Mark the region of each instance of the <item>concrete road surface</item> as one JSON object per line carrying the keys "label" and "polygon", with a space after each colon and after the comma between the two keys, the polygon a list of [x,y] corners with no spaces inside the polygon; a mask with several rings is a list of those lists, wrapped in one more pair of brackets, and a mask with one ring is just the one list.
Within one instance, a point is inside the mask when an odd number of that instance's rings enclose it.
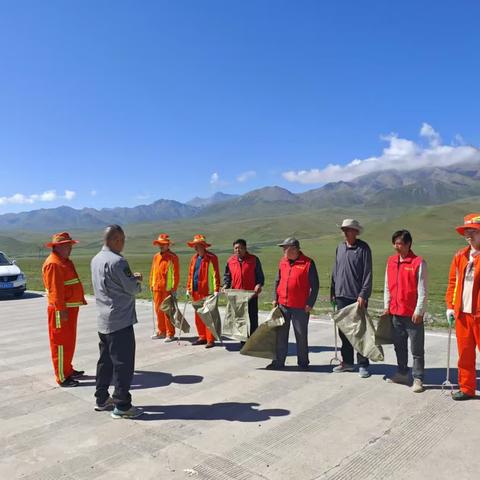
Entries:
{"label": "concrete road surface", "polygon": [[[333,354],[333,327],[326,319],[313,319],[310,325],[311,372],[297,371],[293,344],[286,371],[268,371],[263,368],[269,361],[239,355],[237,343],[228,341],[225,346],[207,350],[188,341],[168,344],[150,338],[152,330],[151,304],[138,302],[139,324],[135,327],[137,342],[136,370],[132,392],[134,404],[145,409],[145,415],[137,420],[113,420],[108,412],[94,412],[94,377],[98,350],[94,301],[81,309],[74,368],[85,369],[88,375],[77,388],[63,389],[55,386],[48,343],[45,297],[28,293],[23,300],[0,300],[0,479],[54,480],[59,479],[234,479],[238,480],[389,479],[478,479],[480,474],[480,401],[455,402],[439,388],[445,375],[447,337],[442,333],[430,333],[426,338],[427,392],[415,395],[408,387],[384,383],[383,376],[394,372],[395,359],[392,346],[386,346],[386,363],[373,365],[371,379],[360,379],[357,373],[332,374],[329,362]],[[187,317],[193,326],[193,314],[188,307]],[[451,363],[456,364],[456,348]]]}

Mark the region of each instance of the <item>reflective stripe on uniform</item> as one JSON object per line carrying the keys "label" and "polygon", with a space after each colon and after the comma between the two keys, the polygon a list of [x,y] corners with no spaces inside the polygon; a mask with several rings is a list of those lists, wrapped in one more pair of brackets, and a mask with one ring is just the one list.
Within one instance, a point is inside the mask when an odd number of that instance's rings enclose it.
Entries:
{"label": "reflective stripe on uniform", "polygon": [[210,293],[214,293],[216,288],[215,270],[212,262],[209,263],[208,272],[209,292]]}
{"label": "reflective stripe on uniform", "polygon": [[61,320],[60,311],[55,311],[55,320],[56,328],[61,328]]}
{"label": "reflective stripe on uniform", "polygon": [[80,283],[80,279],[79,278],[75,278],[70,280],[64,281],[64,284],[65,286],[72,285]]}
{"label": "reflective stripe on uniform", "polygon": [[58,371],[58,376],[61,383],[65,380],[64,373],[63,365],[64,363],[64,356],[63,345],[59,345],[57,348],[58,357],[57,361]]}
{"label": "reflective stripe on uniform", "polygon": [[170,261],[169,264],[167,272],[167,276],[166,289],[167,291],[171,291],[173,289],[174,285],[174,269],[173,262]]}
{"label": "reflective stripe on uniform", "polygon": [[84,304],[81,302],[66,302],[66,304],[65,304],[67,308],[70,307],[70,308],[75,307],[81,306]]}

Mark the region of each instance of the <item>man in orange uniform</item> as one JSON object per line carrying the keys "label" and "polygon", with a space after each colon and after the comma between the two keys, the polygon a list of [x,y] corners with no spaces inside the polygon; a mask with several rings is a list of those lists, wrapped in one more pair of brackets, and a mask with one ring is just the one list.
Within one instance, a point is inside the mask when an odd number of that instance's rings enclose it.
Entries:
{"label": "man in orange uniform", "polygon": [[165,313],[160,310],[160,306],[165,298],[170,295],[175,296],[179,281],[179,261],[177,255],[170,251],[171,242],[168,234],[160,234],[157,239],[153,241],[153,245],[158,245],[160,250],[153,258],[150,274],[150,288],[153,294],[154,307],[157,317],[157,333],[150,338],[154,339],[165,338],[164,343],[174,341],[175,329]]}
{"label": "man in orange uniform", "polygon": [[53,234],[51,242],[44,244],[48,248],[52,248],[52,252],[47,258],[42,267],[43,280],[48,296],[48,320],[50,344],[53,365],[57,383],[62,387],[75,387],[80,383],[75,379],[83,375],[85,371],[78,371],[73,368],[72,363],[76,342],[77,320],[80,306],[86,304],[83,287],[76,271],[73,263],[69,258],[74,244],[79,243],[66,232]]}
{"label": "man in orange uniform", "polygon": [[446,310],[447,319],[450,325],[456,324],[456,334],[459,358],[458,363],[458,370],[459,390],[452,395],[454,400],[467,400],[475,397],[476,385],[476,358],[475,347],[480,348],[480,212],[464,216],[464,225],[457,227],[457,232],[464,237],[469,245],[457,252],[453,258],[450,268],[448,286],[446,293],[447,312]]}
{"label": "man in orange uniform", "polygon": [[[211,245],[207,243],[204,235],[195,235],[192,241],[186,243],[187,245],[195,249],[196,253],[191,259],[187,283],[187,293],[196,301],[204,298],[211,294],[218,294],[220,287],[220,278],[218,260],[217,256],[207,250]],[[195,313],[195,321],[199,339],[192,345],[206,345],[206,348],[213,348],[215,338],[205,325],[199,316]]]}

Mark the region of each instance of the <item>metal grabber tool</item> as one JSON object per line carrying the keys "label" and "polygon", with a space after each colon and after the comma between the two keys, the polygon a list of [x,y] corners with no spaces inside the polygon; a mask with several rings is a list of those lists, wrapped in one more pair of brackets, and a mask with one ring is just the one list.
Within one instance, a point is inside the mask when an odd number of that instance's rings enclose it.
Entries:
{"label": "metal grabber tool", "polygon": [[453,392],[453,385],[450,380],[450,361],[451,343],[452,329],[452,325],[449,325],[448,336],[447,358],[446,380],[442,383],[442,390],[444,390],[448,388],[450,388],[451,392]]}
{"label": "metal grabber tool", "polygon": [[338,334],[336,325],[333,318],[333,314],[336,309],[334,305],[333,308],[333,313],[329,314],[330,318],[333,323],[334,331],[334,337],[335,345],[334,356],[330,361],[330,365],[339,365],[341,364],[341,360],[338,356]]}

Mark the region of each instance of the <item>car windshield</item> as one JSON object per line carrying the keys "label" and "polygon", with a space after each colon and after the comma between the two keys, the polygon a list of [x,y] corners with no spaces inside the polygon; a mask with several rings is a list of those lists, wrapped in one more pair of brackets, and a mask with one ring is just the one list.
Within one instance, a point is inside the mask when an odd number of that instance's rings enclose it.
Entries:
{"label": "car windshield", "polygon": [[2,253],[0,253],[0,265],[11,265],[12,263],[6,255]]}

